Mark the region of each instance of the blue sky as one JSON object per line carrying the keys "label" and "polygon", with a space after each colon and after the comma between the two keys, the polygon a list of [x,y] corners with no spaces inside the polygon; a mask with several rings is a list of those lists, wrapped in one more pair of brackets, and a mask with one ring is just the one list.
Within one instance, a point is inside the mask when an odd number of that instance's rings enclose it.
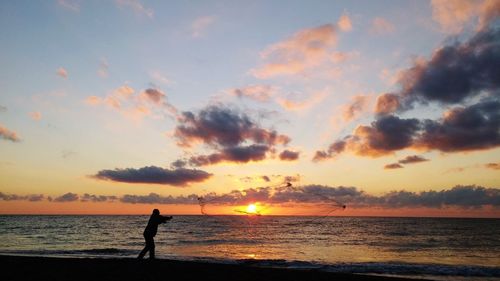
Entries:
{"label": "blue sky", "polygon": [[[333,142],[353,135],[359,126],[367,126],[380,118],[373,111],[381,94],[401,92],[403,71],[419,65],[430,65],[430,59],[441,47],[466,42],[477,33],[498,27],[498,5],[493,1],[319,1],[143,1],[136,0],[94,1],[60,0],[56,1],[9,1],[0,4],[0,107],[0,125],[18,136],[19,141],[10,141],[6,136],[0,143],[2,173],[1,190],[8,193],[45,193],[55,195],[69,191],[114,194],[155,192],[176,195],[214,191],[223,192],[249,185],[265,184],[257,180],[251,183],[236,180],[247,176],[257,178],[261,175],[301,175],[301,184],[312,184],[356,186],[370,193],[380,194],[395,189],[405,189],[416,192],[431,189],[446,189],[461,184],[475,184],[488,187],[498,187],[498,171],[485,165],[497,163],[500,156],[496,139],[478,149],[451,149],[429,145],[402,147],[367,157],[355,150],[318,163],[312,160],[317,151],[325,150]],[[211,105],[230,108],[248,116],[256,126],[291,137],[287,144],[272,143],[264,160],[231,163],[227,160],[198,168],[213,174],[209,181],[191,183],[187,189],[146,184],[140,186],[99,180],[89,177],[103,170],[155,166],[169,169],[174,161],[225,150],[223,144],[195,138],[191,148],[179,146],[178,128],[183,111],[189,111],[196,115]],[[495,86],[458,103],[428,101],[397,112],[400,118],[443,120],[444,114],[459,106],[469,106],[486,96],[496,102]],[[392,171],[384,169],[385,165],[411,155],[419,155],[428,161]],[[286,149],[301,155],[294,161],[279,161],[277,154]],[[346,110],[357,102],[351,115],[345,118]],[[248,138],[243,144],[252,144]]]}

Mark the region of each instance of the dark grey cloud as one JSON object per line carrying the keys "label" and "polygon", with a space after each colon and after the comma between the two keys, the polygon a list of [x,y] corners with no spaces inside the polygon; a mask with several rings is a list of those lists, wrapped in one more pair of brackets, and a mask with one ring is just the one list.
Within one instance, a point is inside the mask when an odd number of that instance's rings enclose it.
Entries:
{"label": "dark grey cloud", "polygon": [[230,108],[219,105],[211,105],[197,113],[189,112],[183,112],[181,117],[178,120],[179,123],[175,130],[175,135],[181,146],[190,146],[195,143],[199,142],[216,147],[233,147],[249,141],[259,144],[271,145],[282,144],[287,144],[290,140],[289,136],[279,134],[274,130],[263,129],[259,126],[246,114]]}
{"label": "dark grey cloud", "polygon": [[[455,107],[445,113],[442,119],[434,120],[403,119],[393,115],[381,116],[369,126],[358,126],[353,135],[332,143],[327,151],[317,151],[313,160],[323,160],[334,157],[343,151],[348,150],[358,155],[375,157],[384,155],[407,148],[414,148],[432,150],[438,150],[444,152],[453,152],[468,151],[494,148],[500,146],[500,101],[488,98],[481,100],[474,104],[467,107]],[[408,164],[403,162],[399,163]]]}
{"label": "dark grey cloud", "polygon": [[164,184],[176,186],[184,186],[194,182],[201,182],[206,180],[213,175],[201,170],[180,168],[173,170],[166,169],[154,166],[149,166],[137,169],[132,168],[108,170],[102,170],[92,177],[94,178],[119,182],[134,183],[157,184]]}
{"label": "dark grey cloud", "polygon": [[0,114],[2,112],[6,112],[8,110],[7,107],[0,105]]}
{"label": "dark grey cloud", "polygon": [[270,182],[271,180],[269,177],[269,176],[264,175],[260,177],[266,182]]}
{"label": "dark grey cloud", "polygon": [[320,161],[335,157],[337,155],[343,152],[346,148],[346,144],[349,139],[351,139],[351,136],[347,136],[344,140],[340,140],[333,143],[328,147],[328,150],[324,151],[316,151],[313,161]]}
{"label": "dark grey cloud", "polygon": [[484,94],[499,97],[500,73],[497,68],[500,63],[500,28],[488,28],[480,31],[466,42],[450,44],[437,50],[428,61],[419,62],[404,72],[400,81],[402,88],[401,96],[409,103],[418,102],[422,103],[435,102],[446,104],[459,103],[469,98]]}
{"label": "dark grey cloud", "polygon": [[112,202],[117,200],[119,198],[116,196],[110,195],[112,196],[104,195],[97,195],[85,193],[80,197],[80,201],[85,202]]}
{"label": "dark grey cloud", "polygon": [[[370,195],[355,187],[314,185],[296,186],[289,184],[284,184],[277,187],[264,187],[250,188],[243,190],[235,190],[222,194],[210,193],[200,196],[195,194],[180,196],[163,196],[156,193],[151,193],[147,195],[134,195],[128,194],[121,196],[97,195],[85,194],[81,196],[74,193],[67,193],[53,199],[47,197],[47,201],[60,202],[74,202],[79,200],[85,202],[114,202],[118,200],[123,203],[140,204],[181,204],[198,205],[200,197],[206,204],[221,205],[244,205],[249,203],[258,202],[265,204],[271,204],[284,205],[296,203],[309,203],[319,205],[341,206],[346,205],[350,208],[371,208],[376,207],[389,209],[426,207],[431,208],[439,208],[456,207],[466,209],[490,206],[500,209],[500,188],[488,188],[474,185],[458,186],[448,189],[413,192],[401,190],[389,192],[379,196]],[[7,194],[0,192],[0,199],[5,201],[18,200],[40,201],[44,199],[44,195],[23,195]]]}
{"label": "dark grey cloud", "polygon": [[170,165],[177,168],[189,165],[194,166],[203,166],[216,164],[222,162],[227,162],[246,163],[252,161],[261,161],[267,158],[267,152],[275,152],[275,145],[285,145],[291,141],[288,136],[280,134],[274,130],[265,129],[258,125],[248,114],[221,104],[211,105],[195,113],[190,111],[184,112],[178,118],[178,123],[174,134],[178,141],[178,146],[189,147],[201,143],[213,150],[213,154],[193,156],[186,159],[179,159]]}
{"label": "dark grey cloud", "polygon": [[403,164],[409,164],[418,163],[422,162],[429,161],[429,160],[421,156],[415,155],[410,155],[412,156],[408,156],[403,159],[399,160],[398,163]]}
{"label": "dark grey cloud", "polygon": [[456,186],[449,190],[433,191],[424,191],[419,193],[404,191],[393,191],[381,197],[381,205],[389,208],[410,207],[419,207],[442,208],[448,206],[454,206],[466,208],[478,208],[487,205],[491,205],[495,207],[500,207],[500,189],[494,188],[487,188],[473,185],[471,186]]}
{"label": "dark grey cloud", "polygon": [[384,166],[384,169],[397,169],[404,168],[401,164],[397,163],[390,163],[392,164],[388,164]]}
{"label": "dark grey cloud", "polygon": [[[355,187],[314,185],[299,186],[283,185],[279,187],[261,187],[242,190],[235,190],[222,194],[211,193],[201,196],[206,203],[216,205],[243,205],[254,202],[260,202],[266,204],[279,204],[302,203],[322,204],[340,206],[345,204],[350,208],[367,208],[376,207],[393,209],[400,208],[416,208],[420,207],[437,208],[457,207],[466,209],[471,208],[480,208],[486,206],[500,207],[500,188],[487,188],[473,185],[465,186],[456,186],[452,188],[434,191],[411,192],[402,190],[389,192],[379,196],[370,195]],[[188,204],[199,205],[198,195],[194,194],[183,196],[164,196],[154,193],[147,195],[125,195],[120,198],[120,202],[136,204]]]}
{"label": "dark grey cloud", "polygon": [[36,202],[41,201],[45,198],[44,195],[40,194],[21,195],[13,194],[8,194],[1,192],[0,193],[0,200],[9,201],[27,201]]}
{"label": "dark grey cloud", "polygon": [[133,195],[127,194],[121,197],[120,201],[124,203],[141,204],[198,204],[198,196],[193,194],[186,196],[179,196],[175,197],[171,196],[162,196],[155,193],[151,193],[147,195]]}
{"label": "dark grey cloud", "polygon": [[293,161],[298,159],[299,157],[300,152],[293,151],[289,150],[283,150],[279,155],[280,160],[287,161]]}
{"label": "dark grey cloud", "polygon": [[500,101],[490,100],[484,100],[468,107],[461,107],[455,108],[449,111],[442,120],[437,121],[431,120],[425,120],[423,123],[423,131],[421,136],[418,141],[417,146],[424,147],[428,149],[435,149],[446,152],[476,150],[493,148],[500,145]]}
{"label": "dark grey cloud", "polygon": [[78,200],[79,198],[78,194],[73,193],[69,192],[65,194],[64,194],[53,199],[54,202],[73,202]]}
{"label": "dark grey cloud", "polygon": [[248,146],[239,146],[223,148],[220,152],[215,153],[208,155],[202,155],[194,156],[189,158],[188,163],[193,166],[203,166],[216,164],[220,162],[225,162],[246,163],[252,161],[260,161],[266,159],[266,154],[270,149],[270,147],[266,145],[260,145],[255,144]]}
{"label": "dark grey cloud", "polygon": [[358,126],[353,135],[347,137],[342,140],[332,143],[329,147],[327,151],[317,151],[312,161],[319,161],[334,157],[347,149],[359,155],[376,157],[392,153],[392,152],[406,148],[413,145],[416,136],[420,128],[420,121],[416,119],[402,119],[393,115],[381,116],[369,126]]}

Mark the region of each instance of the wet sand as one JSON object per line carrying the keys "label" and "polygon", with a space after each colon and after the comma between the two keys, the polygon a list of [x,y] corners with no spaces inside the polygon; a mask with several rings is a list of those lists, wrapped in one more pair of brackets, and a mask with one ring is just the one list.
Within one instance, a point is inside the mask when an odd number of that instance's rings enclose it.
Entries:
{"label": "wet sand", "polygon": [[222,281],[226,280],[231,281],[243,280],[254,281],[277,280],[364,280],[368,281],[397,280],[416,280],[410,279],[353,274],[329,273],[316,270],[272,268],[255,267],[250,265],[234,265],[184,261],[164,260],[137,260],[129,258],[117,259],[89,258],[62,258],[11,256],[0,256],[0,263],[2,267],[2,280],[63,280],[67,281],[74,280],[90,281],[95,280],[118,280],[122,281],[151,280],[197,280],[201,281],[212,280]]}

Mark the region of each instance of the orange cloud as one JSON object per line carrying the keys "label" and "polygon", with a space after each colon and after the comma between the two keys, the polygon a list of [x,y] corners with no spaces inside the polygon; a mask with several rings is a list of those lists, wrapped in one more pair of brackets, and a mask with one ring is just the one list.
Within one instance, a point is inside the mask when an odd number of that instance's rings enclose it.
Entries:
{"label": "orange cloud", "polygon": [[366,111],[370,102],[371,96],[367,95],[363,95],[361,94],[355,96],[351,98],[351,103],[347,104],[342,107],[342,116],[344,120],[344,121],[348,122],[356,118],[362,113]]}
{"label": "orange cloud", "polygon": [[395,31],[395,26],[389,21],[385,19],[380,17],[376,17],[372,22],[372,25],[370,31],[373,34],[377,34],[379,35],[391,33]]}
{"label": "orange cloud", "polygon": [[279,97],[276,99],[277,103],[287,110],[296,111],[305,111],[324,100],[328,95],[328,90],[323,90],[313,93],[308,96],[302,95],[298,93],[291,93],[284,97]]}
{"label": "orange cloud", "polygon": [[0,138],[14,142],[19,142],[20,140],[16,132],[12,131],[0,124]]}
{"label": "orange cloud", "polygon": [[301,30],[282,42],[279,42],[265,49],[261,54],[262,59],[267,62],[261,67],[250,71],[255,77],[263,79],[283,75],[290,75],[299,74],[310,68],[315,67],[325,62],[329,61],[329,56],[333,50],[337,42],[337,35],[334,25],[330,24],[326,24],[322,26]]}
{"label": "orange cloud", "polygon": [[128,85],[124,85],[111,92],[111,93],[104,97],[90,96],[85,99],[85,103],[93,106],[106,105],[111,108],[120,112],[125,116],[134,120],[141,120],[143,117],[155,115],[160,116],[166,114],[170,116],[177,116],[177,109],[167,101],[166,94],[159,89],[149,88],[141,92],[136,94],[136,91]]}
{"label": "orange cloud", "polygon": [[39,112],[30,112],[29,115],[33,120],[38,121],[42,118],[42,114]]}
{"label": "orange cloud", "polygon": [[196,38],[201,37],[208,27],[213,24],[216,20],[216,16],[204,16],[196,19],[192,22],[191,27],[191,33],[192,37]]}
{"label": "orange cloud", "polygon": [[67,78],[68,74],[66,69],[62,67],[58,68],[56,72],[57,74],[58,75],[63,78]]}
{"label": "orange cloud", "polygon": [[480,1],[458,0],[453,1],[441,0],[432,0],[431,4],[432,8],[432,17],[441,27],[442,31],[450,33],[457,33],[462,31],[467,24],[474,21],[478,29],[482,29],[489,25],[496,17],[500,16],[500,2],[496,0],[484,0]]}
{"label": "orange cloud", "polygon": [[396,111],[400,108],[400,103],[399,96],[395,94],[390,93],[386,93],[377,97],[375,109],[374,110],[376,114],[381,114],[383,115],[392,113]]}
{"label": "orange cloud", "polygon": [[352,30],[352,23],[350,18],[347,13],[344,12],[340,18],[339,19],[337,23],[341,31],[348,32]]}

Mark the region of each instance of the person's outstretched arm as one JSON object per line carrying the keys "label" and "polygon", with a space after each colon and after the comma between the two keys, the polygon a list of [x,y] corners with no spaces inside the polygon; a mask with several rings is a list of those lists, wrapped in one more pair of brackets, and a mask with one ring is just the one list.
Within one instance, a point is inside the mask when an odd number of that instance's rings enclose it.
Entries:
{"label": "person's outstretched arm", "polygon": [[167,221],[172,219],[174,217],[170,216],[162,216],[162,221],[161,219],[162,223],[163,223]]}

